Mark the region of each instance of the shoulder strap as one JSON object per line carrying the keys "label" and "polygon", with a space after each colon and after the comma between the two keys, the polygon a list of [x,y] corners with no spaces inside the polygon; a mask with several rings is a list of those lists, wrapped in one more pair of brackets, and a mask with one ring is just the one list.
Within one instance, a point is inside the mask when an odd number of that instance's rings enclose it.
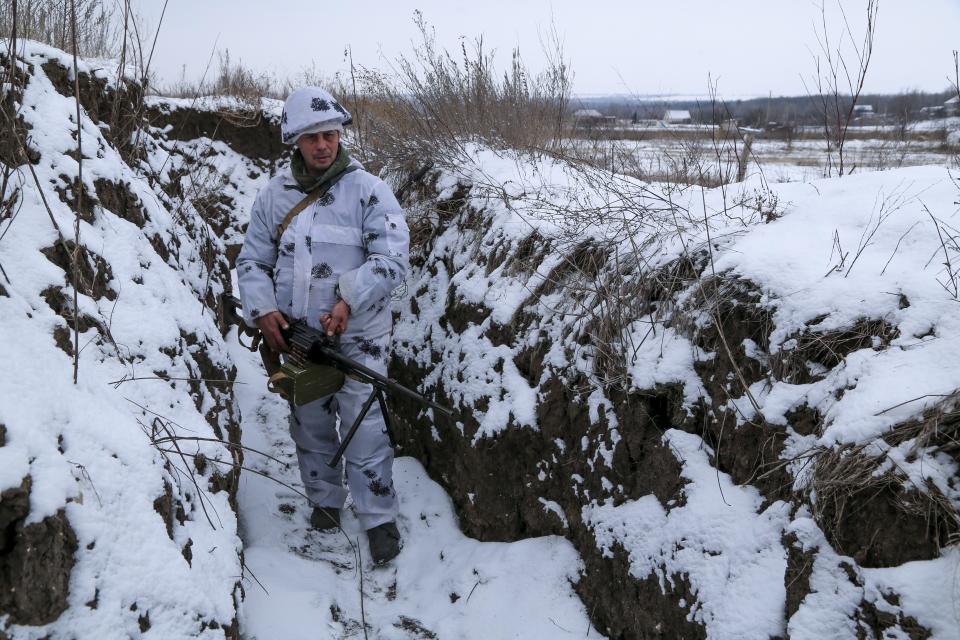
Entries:
{"label": "shoulder strap", "polygon": [[281,223],[277,227],[276,242],[278,245],[283,234],[295,217],[311,204],[324,195],[343,177],[347,174],[357,169],[357,166],[350,166],[321,187],[311,192],[294,206],[287,214]]}
{"label": "shoulder strap", "polygon": [[311,192],[294,206],[287,214],[283,220],[278,226],[275,238],[278,245],[281,237],[286,229],[296,216],[304,209],[324,194],[325,190],[321,188]]}

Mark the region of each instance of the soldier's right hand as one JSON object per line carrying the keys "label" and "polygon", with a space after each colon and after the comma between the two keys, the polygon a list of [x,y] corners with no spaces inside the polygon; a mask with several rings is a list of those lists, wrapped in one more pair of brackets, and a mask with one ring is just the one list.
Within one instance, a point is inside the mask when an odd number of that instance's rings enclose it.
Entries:
{"label": "soldier's right hand", "polygon": [[256,323],[268,345],[275,352],[287,352],[289,349],[281,333],[281,329],[285,330],[289,328],[289,324],[283,314],[278,311],[273,311],[262,316],[256,319]]}

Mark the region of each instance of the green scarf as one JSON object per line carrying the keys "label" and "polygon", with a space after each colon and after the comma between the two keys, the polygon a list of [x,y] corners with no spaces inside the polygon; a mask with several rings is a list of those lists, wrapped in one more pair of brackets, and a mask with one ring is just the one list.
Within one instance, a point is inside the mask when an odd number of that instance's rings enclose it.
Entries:
{"label": "green scarf", "polygon": [[324,172],[320,177],[309,173],[304,159],[299,149],[294,150],[291,163],[291,172],[301,191],[307,194],[326,185],[348,168],[351,159],[347,151],[340,145],[334,161]]}

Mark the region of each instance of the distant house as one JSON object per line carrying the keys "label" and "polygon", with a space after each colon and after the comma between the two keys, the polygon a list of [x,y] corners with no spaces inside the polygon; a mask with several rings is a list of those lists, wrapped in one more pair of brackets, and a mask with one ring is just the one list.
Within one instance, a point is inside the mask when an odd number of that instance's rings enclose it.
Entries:
{"label": "distant house", "polygon": [[580,109],[573,112],[572,116],[576,125],[579,126],[591,126],[599,123],[603,121],[604,117],[602,113],[594,109]]}
{"label": "distant house", "polygon": [[666,110],[662,121],[667,124],[688,124],[692,122],[692,118],[689,110]]}
{"label": "distant house", "polygon": [[873,106],[868,104],[858,104],[853,106],[853,119],[859,119],[866,120],[874,118],[875,114]]}
{"label": "distant house", "polygon": [[935,106],[929,106],[923,107],[919,110],[922,118],[938,118],[946,115],[946,107],[942,105]]}
{"label": "distant house", "polygon": [[955,96],[947,101],[943,104],[945,115],[950,116],[960,115],[960,96]]}

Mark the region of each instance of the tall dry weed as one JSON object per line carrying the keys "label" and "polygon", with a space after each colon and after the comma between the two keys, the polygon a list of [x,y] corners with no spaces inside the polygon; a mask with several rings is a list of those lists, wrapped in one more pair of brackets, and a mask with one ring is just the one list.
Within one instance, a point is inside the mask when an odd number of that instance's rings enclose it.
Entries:
{"label": "tall dry weed", "polygon": [[32,0],[26,1],[0,0],[0,30],[5,36],[13,31],[14,12],[16,16],[18,37],[38,41],[69,52],[73,50],[72,11],[75,7],[76,21],[76,52],[79,56],[104,58],[118,55],[124,26],[117,21],[122,11],[118,12],[115,3],[98,0]]}
{"label": "tall dry weed", "polygon": [[463,43],[459,52],[452,52],[437,44],[435,32],[418,13],[414,19],[420,37],[411,54],[398,57],[386,71],[352,66],[350,77],[341,77],[335,89],[355,114],[355,133],[365,143],[361,153],[365,160],[380,166],[429,159],[440,161],[461,155],[465,144],[474,141],[496,148],[531,150],[549,149],[561,144],[572,84],[572,73],[555,34],[547,37],[547,69],[536,73],[527,68],[518,50],[513,50],[507,69],[501,73],[496,66],[495,53],[487,49],[481,37],[471,44]]}

